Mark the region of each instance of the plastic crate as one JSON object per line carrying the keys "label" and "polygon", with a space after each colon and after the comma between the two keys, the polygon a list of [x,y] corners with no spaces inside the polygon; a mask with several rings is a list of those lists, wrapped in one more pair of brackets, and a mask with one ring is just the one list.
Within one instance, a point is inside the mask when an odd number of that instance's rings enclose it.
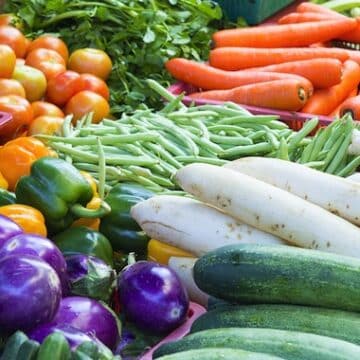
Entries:
{"label": "plastic crate", "polygon": [[216,2],[220,5],[230,20],[235,21],[239,17],[244,17],[248,24],[255,25],[270,17],[274,14],[288,5],[294,2],[296,0],[217,0]]}
{"label": "plastic crate", "polygon": [[[319,120],[319,127],[323,127],[328,125],[332,122],[332,118],[325,116],[304,113],[291,111],[285,111],[258,107],[239,104],[250,112],[255,115],[269,115],[267,114],[277,115],[281,121],[285,122],[290,128],[297,131],[302,128],[303,124],[308,120],[316,116]],[[178,82],[170,86],[168,90],[175,95],[178,95],[182,93],[189,94],[193,92],[198,91],[194,86],[180,82]],[[214,104],[220,104],[223,102],[219,101],[201,99],[195,100],[185,95],[182,102],[186,105],[195,104],[195,105]]]}

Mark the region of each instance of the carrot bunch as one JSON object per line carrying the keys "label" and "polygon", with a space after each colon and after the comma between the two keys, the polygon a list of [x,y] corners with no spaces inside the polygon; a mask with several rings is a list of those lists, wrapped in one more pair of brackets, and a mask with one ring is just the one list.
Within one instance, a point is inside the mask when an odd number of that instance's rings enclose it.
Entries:
{"label": "carrot bunch", "polygon": [[[357,96],[357,88],[360,82],[360,53],[346,49],[332,48],[320,45],[334,39],[339,39],[360,42],[360,22],[315,4],[305,2],[299,5],[296,11],[280,18],[278,24],[245,28],[227,29],[216,32],[213,36],[214,49],[210,51],[209,63],[202,63],[180,58],[171,59],[166,64],[166,68],[176,79],[193,85],[201,90],[189,96],[194,99],[204,99],[222,101],[232,101],[237,103],[281,110],[301,111],[319,115],[339,115],[342,108],[342,102]],[[360,100],[352,100],[351,105],[358,104],[360,113]]]}

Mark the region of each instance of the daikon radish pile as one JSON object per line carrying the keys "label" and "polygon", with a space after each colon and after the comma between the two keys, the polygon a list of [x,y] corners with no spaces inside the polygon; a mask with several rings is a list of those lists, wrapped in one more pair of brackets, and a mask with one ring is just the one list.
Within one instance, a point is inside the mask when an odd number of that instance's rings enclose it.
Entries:
{"label": "daikon radish pile", "polygon": [[197,256],[201,256],[207,252],[222,246],[238,243],[277,244],[286,244],[280,238],[247,225],[216,209],[193,199],[183,197],[167,195],[158,195],[139,203],[132,207],[131,211],[131,215],[148,236],[168,244],[185,250]]}
{"label": "daikon radish pile", "polygon": [[357,225],[360,225],[360,184],[356,182],[316,170],[300,164],[278,159],[265,158],[261,157],[248,157],[239,159],[224,165],[224,167],[240,172],[277,187],[298,196],[312,203],[316,204],[333,213],[340,216]]}
{"label": "daikon radish pile", "polygon": [[360,257],[360,228],[322,208],[286,191],[230,169],[206,164],[190,164],[177,171],[176,178],[178,184],[186,191],[205,203],[211,204],[238,220],[275,235],[301,247],[310,248],[356,257]]}

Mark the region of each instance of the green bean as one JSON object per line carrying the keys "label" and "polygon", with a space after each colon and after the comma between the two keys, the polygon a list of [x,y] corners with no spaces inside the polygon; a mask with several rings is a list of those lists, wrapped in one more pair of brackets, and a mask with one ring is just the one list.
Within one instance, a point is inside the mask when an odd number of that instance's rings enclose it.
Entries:
{"label": "green bean", "polygon": [[360,156],[356,156],[352,161],[345,166],[342,170],[337,173],[338,176],[345,177],[349,176],[355,172],[356,170],[360,165]]}
{"label": "green bean", "polygon": [[186,152],[175,144],[166,139],[164,136],[159,136],[159,139],[156,141],[168,151],[174,155],[178,156],[185,155],[186,155]]}
{"label": "green bean", "polygon": [[105,194],[105,187],[104,189],[105,184],[106,172],[106,167],[105,156],[104,152],[100,138],[97,138],[98,144],[99,165],[99,188],[98,186],[99,192],[99,196],[103,201]]}
{"label": "green bean", "polygon": [[[253,117],[253,115],[249,114],[246,112],[233,108],[224,107],[219,105],[203,105],[200,110],[208,110],[216,112],[218,115],[225,116],[244,116]],[[189,108],[188,111],[191,112],[198,111],[198,109],[194,108]]]}
{"label": "green bean", "polygon": [[175,158],[177,159],[176,160],[185,164],[190,163],[197,162],[211,164],[221,166],[227,163],[228,161],[216,158],[203,157],[199,156],[179,156]]}
{"label": "green bean", "polygon": [[[99,165],[91,164],[87,163],[83,163],[77,162],[78,163],[74,163],[74,166],[79,169],[82,170],[89,172],[96,172],[98,175],[99,171]],[[115,178],[120,178],[121,176],[121,172],[116,167],[110,166],[106,166],[106,176],[109,176]]]}
{"label": "green bean", "polygon": [[177,171],[177,168],[165,161],[159,156],[155,155],[153,151],[149,151],[149,150],[145,148],[141,149],[143,150],[144,154],[158,161],[158,164],[149,166],[152,170],[157,172],[162,175],[166,175],[169,176],[173,174]]}
{"label": "green bean", "polygon": [[149,179],[142,176],[138,176],[133,174],[131,171],[124,169],[122,169],[123,172],[127,179],[130,180],[137,182],[142,185],[156,189],[156,191],[161,191],[162,189],[162,187],[157,184],[153,181]]}
{"label": "green bean", "polygon": [[281,138],[280,141],[278,149],[276,155],[277,158],[284,160],[289,160],[288,147],[288,146],[284,138]]}
{"label": "green bean", "polygon": [[342,123],[341,120],[337,123],[336,123],[334,127],[330,133],[330,135],[328,139],[325,143],[323,147],[323,149],[324,151],[329,150],[333,147],[334,144],[341,135],[343,131]]}
{"label": "green bean", "polygon": [[210,140],[218,144],[222,144],[239,145],[249,145],[253,144],[253,141],[251,139],[241,136],[234,137],[232,136],[228,136],[230,137],[215,135],[211,134],[210,136]]}
{"label": "green bean", "polygon": [[200,131],[201,132],[200,135],[201,136],[206,139],[209,139],[210,137],[209,131],[208,130],[206,126],[199,120],[194,119],[193,122],[197,127]]}
{"label": "green bean", "polygon": [[[276,116],[269,115],[259,116],[249,116],[239,115],[237,116],[231,117],[218,121],[218,124],[228,125],[239,124],[245,123],[250,121],[254,124],[260,124],[264,125],[264,124],[268,125],[271,121],[276,119]],[[283,125],[281,128],[284,128]],[[284,124],[286,128],[286,124]]]}
{"label": "green bean", "polygon": [[218,113],[214,111],[206,110],[198,110],[195,112],[181,112],[183,111],[174,112],[167,114],[167,117],[171,119],[184,118],[192,119],[195,117],[218,117]]}
{"label": "green bean", "polygon": [[289,153],[295,149],[295,148],[301,140],[315,129],[318,124],[318,120],[317,118],[313,118],[305,123],[301,130],[296,133],[295,136],[293,136],[289,142],[288,146],[289,148]]}
{"label": "green bean", "polygon": [[148,169],[143,167],[132,165],[131,165],[126,168],[128,169],[135,174],[141,176],[148,177],[152,175],[151,171]]}
{"label": "green bean", "polygon": [[233,102],[226,102],[222,105],[225,107],[236,110],[246,115],[253,115],[250,112],[238,104],[237,104]]}
{"label": "green bean", "polygon": [[69,115],[65,117],[62,125],[62,133],[64,137],[68,137],[70,136],[72,132],[72,128],[71,124],[73,116],[71,115]]}
{"label": "green bean", "polygon": [[237,146],[227,150],[225,150],[220,154],[219,154],[221,158],[232,159],[236,157],[247,156],[253,155],[256,154],[262,154],[267,153],[273,150],[273,146],[270,144],[266,142],[256,144],[252,145]]}
{"label": "green bean", "polygon": [[248,135],[247,137],[254,142],[254,141],[259,139],[264,138],[266,137],[267,131],[265,130],[260,130],[255,132],[254,132]]}
{"label": "green bean", "polygon": [[182,93],[174,99],[169,102],[168,103],[161,111],[161,113],[163,113],[168,114],[172,112],[176,109],[180,107],[180,104],[182,104],[182,101],[185,95],[186,94]]}
{"label": "green bean", "polygon": [[277,139],[273,132],[271,131],[267,131],[266,133],[266,137],[271,145],[274,147],[272,148],[278,149],[280,145],[280,143]]}
{"label": "green bean", "polygon": [[149,149],[154,152],[158,154],[158,156],[163,158],[163,160],[164,160],[176,168],[177,169],[179,169],[183,166],[173,157],[172,157],[170,153],[169,153],[164,149],[160,146],[156,144],[150,143],[146,143],[145,145],[144,143],[144,147]]}
{"label": "green bean", "polygon": [[341,135],[337,140],[333,146],[328,152],[324,160],[324,167],[320,170],[323,170],[324,171],[333,159],[336,154],[341,146],[341,145],[345,139],[345,134],[341,134]]}
{"label": "green bean", "polygon": [[239,131],[242,129],[238,126],[234,125],[212,125],[208,127],[208,130],[212,132],[221,131]]}
{"label": "green bean", "polygon": [[325,163],[324,161],[313,161],[309,162],[302,164],[308,167],[316,169],[320,169],[324,167]]}
{"label": "green bean", "polygon": [[87,128],[87,127],[79,130],[80,136],[99,135],[97,136],[112,134],[117,134],[118,132],[116,128],[101,128],[95,129]]}

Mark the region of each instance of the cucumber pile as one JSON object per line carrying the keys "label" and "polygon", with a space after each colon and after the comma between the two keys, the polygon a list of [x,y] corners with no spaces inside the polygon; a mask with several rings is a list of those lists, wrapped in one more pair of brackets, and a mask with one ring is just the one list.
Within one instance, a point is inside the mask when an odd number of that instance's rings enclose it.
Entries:
{"label": "cucumber pile", "polygon": [[246,353],[233,354],[233,359],[268,359],[277,358],[291,360],[345,360],[360,359],[360,259],[312,250],[279,245],[261,245],[243,244],[225,246],[210,252],[198,259],[193,269],[194,279],[199,288],[209,294],[208,312],[200,316],[193,324],[189,335],[178,341],[162,345],[154,354],[154,359],[203,359],[226,359],[227,351],[242,350]]}

